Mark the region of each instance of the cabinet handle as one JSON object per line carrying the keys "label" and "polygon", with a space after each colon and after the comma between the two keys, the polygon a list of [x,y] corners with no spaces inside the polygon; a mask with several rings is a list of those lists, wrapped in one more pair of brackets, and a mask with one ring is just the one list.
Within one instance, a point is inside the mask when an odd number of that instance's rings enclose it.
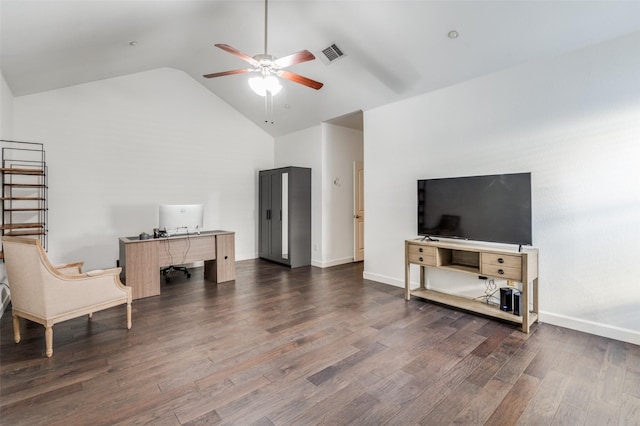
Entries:
{"label": "cabinet handle", "polygon": [[421,253],[423,252],[423,248],[421,246],[419,249],[420,254]]}
{"label": "cabinet handle", "polygon": [[498,263],[502,263],[500,264],[504,263],[504,259],[502,258],[498,258]]}
{"label": "cabinet handle", "polygon": [[497,271],[499,275],[503,275],[504,274],[504,270],[500,269]]}

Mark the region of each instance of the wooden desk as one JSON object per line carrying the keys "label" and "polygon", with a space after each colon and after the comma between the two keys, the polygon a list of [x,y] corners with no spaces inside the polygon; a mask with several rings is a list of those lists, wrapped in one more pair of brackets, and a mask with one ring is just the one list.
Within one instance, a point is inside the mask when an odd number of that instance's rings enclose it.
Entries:
{"label": "wooden desk", "polygon": [[175,265],[204,261],[204,278],[215,283],[235,280],[235,232],[221,231],[205,231],[197,235],[180,235],[164,238],[141,240],[137,237],[119,237],[119,250],[120,264],[122,268],[121,279],[128,286],[132,287],[133,299],[155,296],[160,294],[160,268]]}

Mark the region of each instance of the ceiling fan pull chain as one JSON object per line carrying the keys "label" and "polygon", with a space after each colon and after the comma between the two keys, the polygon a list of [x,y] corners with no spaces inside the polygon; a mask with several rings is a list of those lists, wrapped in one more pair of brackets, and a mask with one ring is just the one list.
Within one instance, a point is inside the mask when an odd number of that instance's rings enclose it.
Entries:
{"label": "ceiling fan pull chain", "polygon": [[269,96],[265,95],[264,100],[264,114],[265,118],[264,122],[267,123],[268,123],[268,97]]}

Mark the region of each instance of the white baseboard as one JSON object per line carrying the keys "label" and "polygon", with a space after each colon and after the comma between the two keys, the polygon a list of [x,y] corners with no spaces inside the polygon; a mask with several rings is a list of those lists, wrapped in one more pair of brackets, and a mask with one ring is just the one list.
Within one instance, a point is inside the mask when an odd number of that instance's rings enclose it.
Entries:
{"label": "white baseboard", "polygon": [[372,273],[365,271],[363,273],[363,278],[366,279],[398,287],[404,288],[404,280],[399,280],[395,278],[377,274]]}
{"label": "white baseboard", "polygon": [[235,257],[235,261],[249,260],[254,259],[258,259],[259,257],[258,253],[236,253]]}
{"label": "white baseboard", "polygon": [[640,331],[623,328],[567,316],[563,315],[544,311],[539,311],[539,320],[542,322],[591,334],[609,338],[634,344],[640,345]]}
{"label": "white baseboard", "polygon": [[348,258],[337,259],[329,261],[324,261],[324,262],[312,259],[311,265],[317,267],[324,268],[341,265],[344,264],[353,263],[353,258],[351,257],[346,257]]}

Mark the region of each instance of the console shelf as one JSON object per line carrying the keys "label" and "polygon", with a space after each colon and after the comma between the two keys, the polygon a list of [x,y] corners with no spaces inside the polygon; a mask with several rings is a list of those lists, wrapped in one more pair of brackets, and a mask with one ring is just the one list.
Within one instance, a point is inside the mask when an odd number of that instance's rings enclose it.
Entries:
{"label": "console shelf", "polygon": [[[478,245],[418,240],[405,240],[405,299],[409,300],[412,295],[419,298],[455,307],[488,316],[520,324],[523,332],[528,333],[532,324],[538,321],[538,250],[532,248],[516,251],[489,248]],[[426,288],[425,282],[426,268],[433,268],[489,277],[517,281],[522,283],[522,316],[500,310],[497,306],[487,304],[480,301],[437,291]],[[420,265],[420,287],[414,290],[410,289],[410,264]]]}

